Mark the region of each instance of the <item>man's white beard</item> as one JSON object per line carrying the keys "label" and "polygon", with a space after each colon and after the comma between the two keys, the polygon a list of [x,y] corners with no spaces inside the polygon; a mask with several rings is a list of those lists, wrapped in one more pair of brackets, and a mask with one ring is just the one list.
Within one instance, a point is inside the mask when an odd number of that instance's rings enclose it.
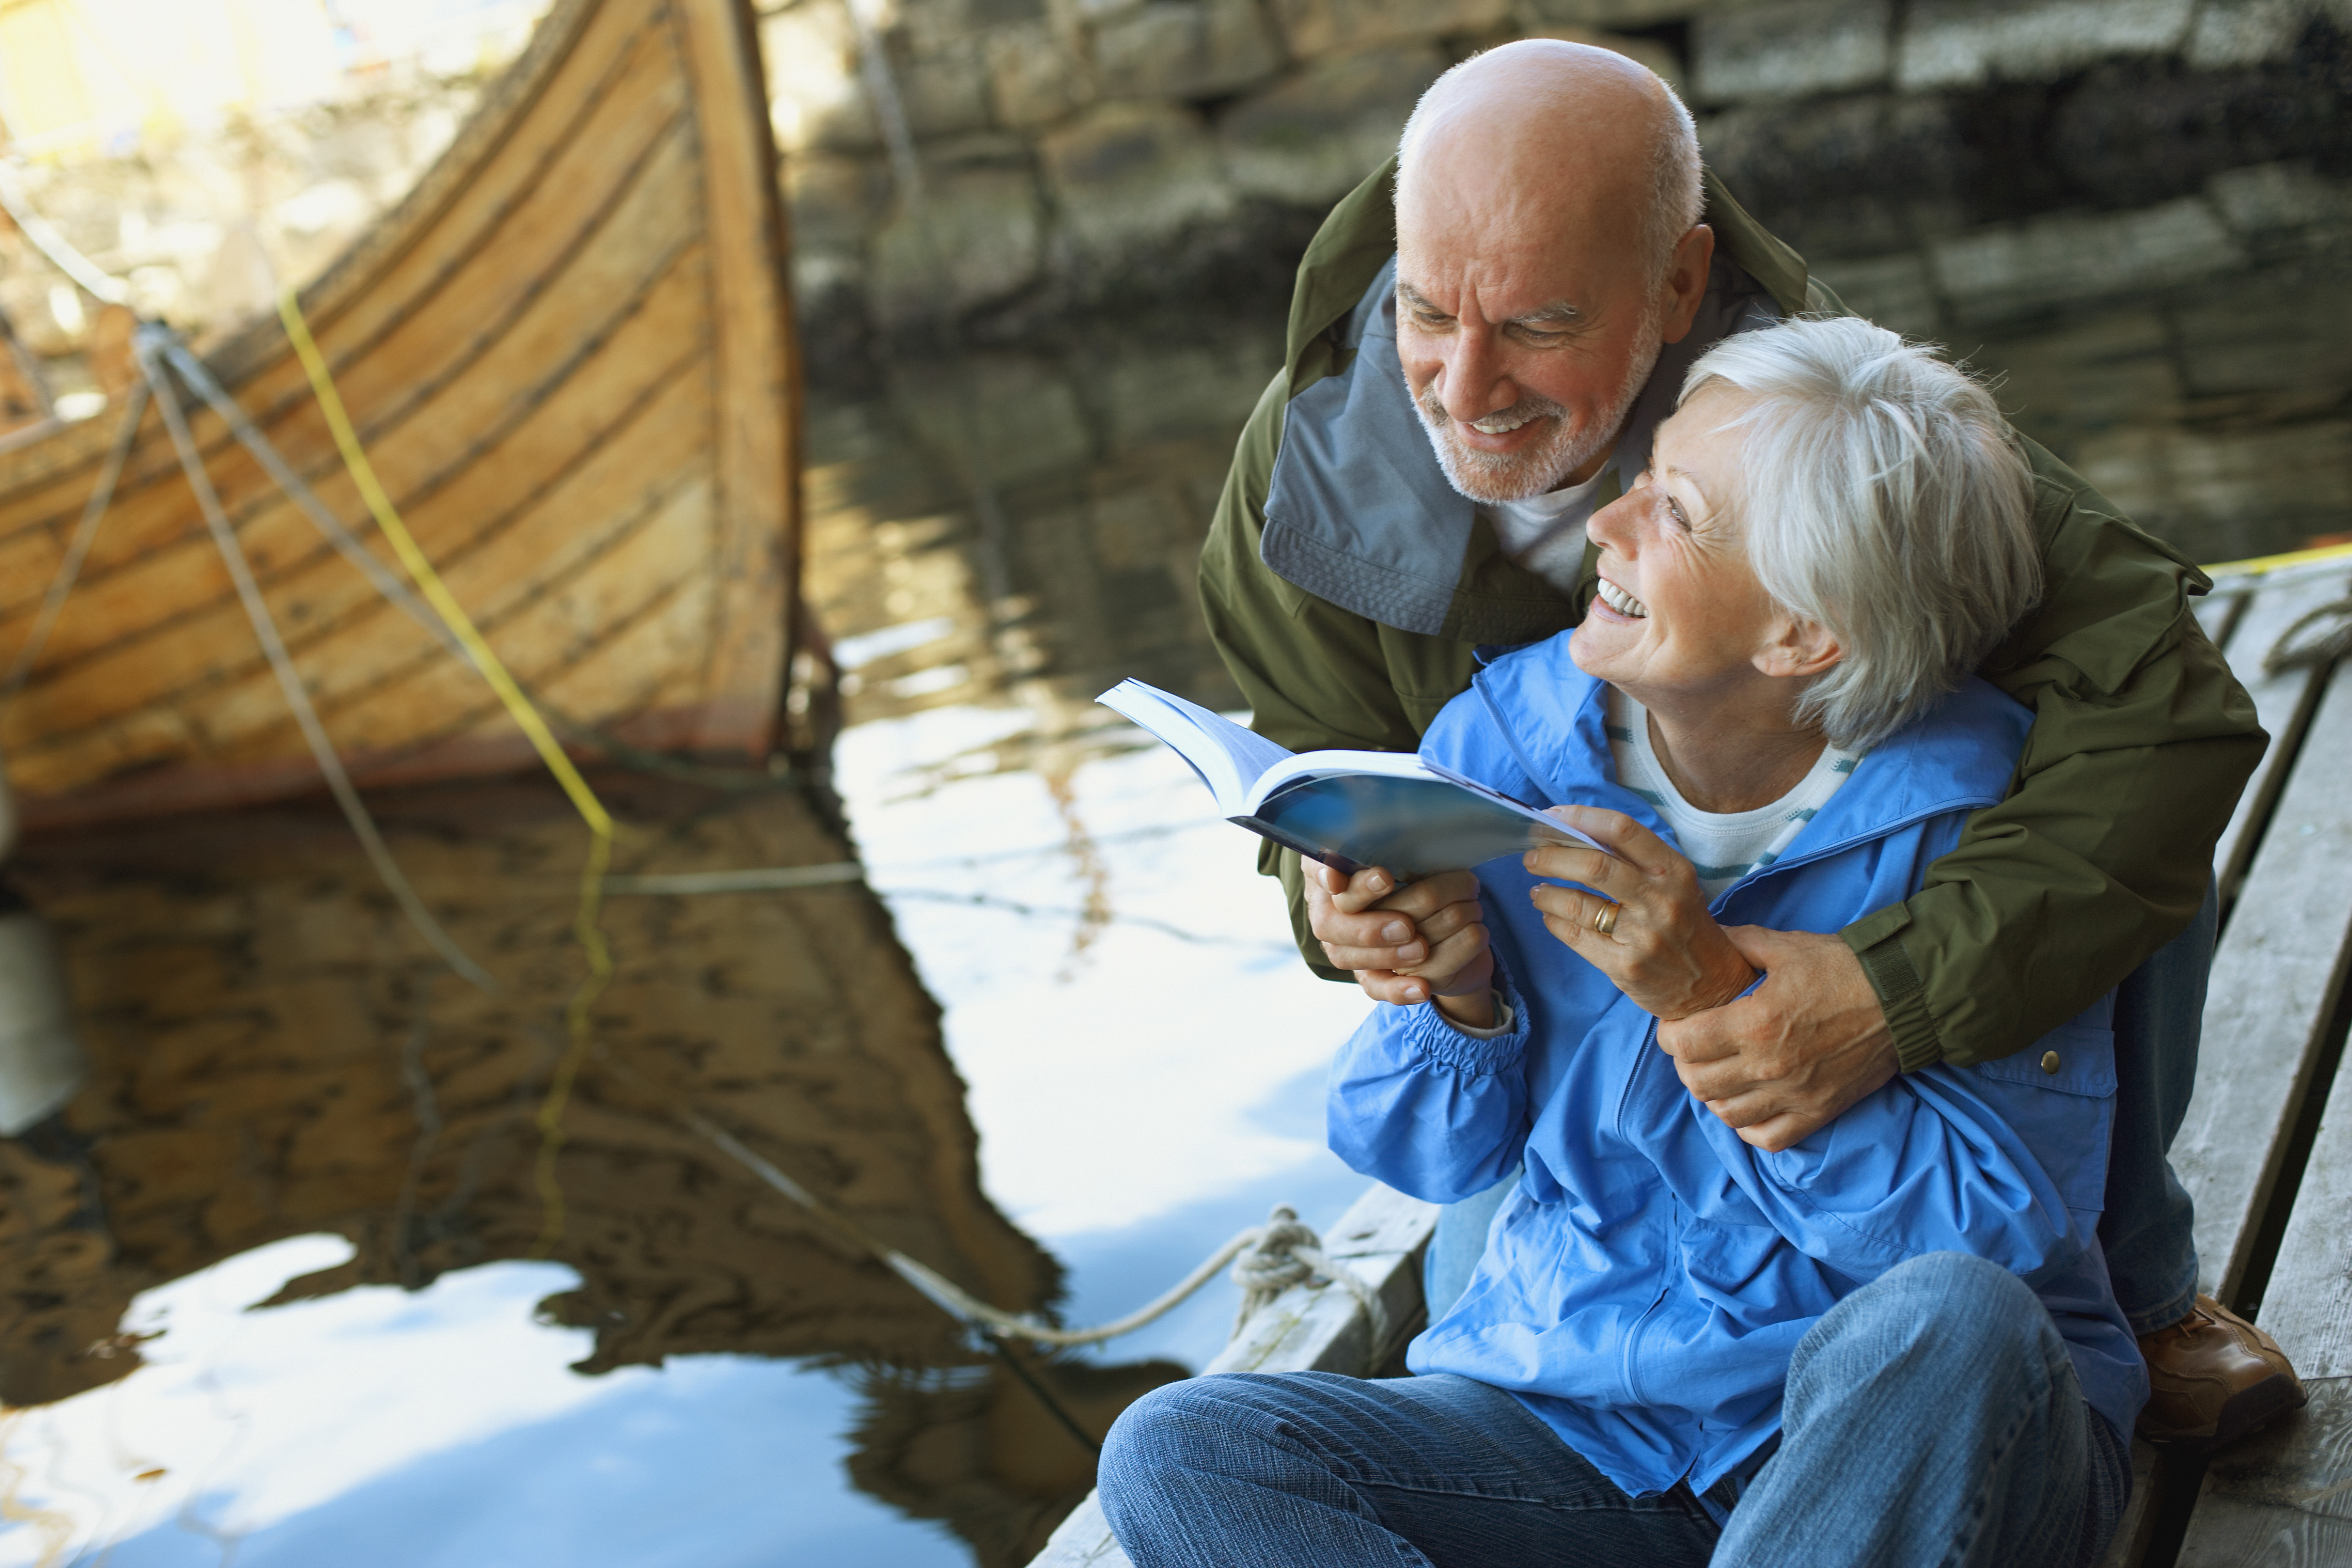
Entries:
{"label": "man's white beard", "polygon": [[1466,498],[1486,504],[1526,500],[1553,489],[1613,444],[1633,405],[1643,391],[1663,351],[1654,313],[1643,325],[1639,339],[1651,346],[1629,366],[1627,377],[1600,417],[1580,430],[1570,426],[1562,405],[1532,394],[1485,418],[1549,417],[1553,426],[1533,447],[1513,454],[1496,454],[1468,448],[1456,441],[1453,420],[1443,405],[1434,377],[1415,401],[1415,409],[1448,481]]}

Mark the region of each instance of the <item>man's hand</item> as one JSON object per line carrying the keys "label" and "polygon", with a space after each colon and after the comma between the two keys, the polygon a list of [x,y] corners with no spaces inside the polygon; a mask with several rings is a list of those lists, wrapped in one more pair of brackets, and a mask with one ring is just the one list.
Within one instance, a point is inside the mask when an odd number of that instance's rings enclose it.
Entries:
{"label": "man's hand", "polygon": [[1725,932],[1748,963],[1768,976],[1755,992],[1709,1011],[1659,1025],[1659,1045],[1675,1058],[1677,1073],[1685,1087],[1750,1145],[1776,1152],[1799,1142],[1894,1077],[1900,1066],[1880,1001],[1858,959],[1839,936],[1732,926]]}
{"label": "man's hand", "polygon": [[1486,1003],[1493,965],[1475,875],[1465,870],[1438,873],[1399,889],[1391,874],[1376,867],[1347,878],[1317,861],[1302,860],[1310,927],[1334,966],[1352,971],[1362,989],[1377,1000],[1408,1005],[1432,997],[1468,999],[1468,1005],[1444,1006],[1448,1016],[1475,1026],[1486,1026],[1492,1016]]}

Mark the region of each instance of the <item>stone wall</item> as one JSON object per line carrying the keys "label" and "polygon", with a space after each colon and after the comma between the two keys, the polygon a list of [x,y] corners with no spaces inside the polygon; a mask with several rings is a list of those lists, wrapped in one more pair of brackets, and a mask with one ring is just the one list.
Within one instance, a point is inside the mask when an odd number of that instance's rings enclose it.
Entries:
{"label": "stone wall", "polygon": [[[1385,156],[1419,92],[1453,60],[1514,36],[1567,36],[1619,47],[1676,81],[1699,116],[1704,150],[1731,189],[1862,311],[2000,372],[2021,420],[2141,518],[2209,559],[2352,527],[2352,309],[2346,306],[2352,201],[2352,0],[860,0],[880,49],[866,61],[849,0],[791,0],[763,18],[773,110],[795,229],[794,276],[817,382],[865,363],[873,341],[1021,341],[1067,314],[1160,306],[1277,318],[1297,257],[1328,205]],[[871,89],[886,77],[906,132],[894,167],[891,117]]]}
{"label": "stone wall", "polygon": [[[873,19],[886,72],[866,64],[850,0],[793,0],[765,15],[763,42],[794,227],[794,279],[819,362],[872,328],[892,337],[950,321],[984,336],[1014,334],[1050,312],[1161,300],[1284,293],[1297,255],[1328,205],[1386,157],[1412,103],[1441,71],[1475,49],[1532,33],[1609,42],[1671,76],[1682,68],[1669,42],[1607,32],[1606,24],[1659,7],[1505,0],[896,0]],[[908,200],[904,145],[893,169],[894,113],[915,153],[921,195]]]}

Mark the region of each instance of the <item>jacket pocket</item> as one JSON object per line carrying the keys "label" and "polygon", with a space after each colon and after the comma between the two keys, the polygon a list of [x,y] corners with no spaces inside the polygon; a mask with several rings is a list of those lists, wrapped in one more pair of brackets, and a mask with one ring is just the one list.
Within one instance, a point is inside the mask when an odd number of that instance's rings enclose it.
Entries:
{"label": "jacket pocket", "polygon": [[2071,1023],[2051,1032],[2024,1051],[1972,1068],[1979,1090],[2027,1145],[2072,1209],[2091,1213],[2102,1212],[2116,1094],[2113,1032],[2107,1028]]}

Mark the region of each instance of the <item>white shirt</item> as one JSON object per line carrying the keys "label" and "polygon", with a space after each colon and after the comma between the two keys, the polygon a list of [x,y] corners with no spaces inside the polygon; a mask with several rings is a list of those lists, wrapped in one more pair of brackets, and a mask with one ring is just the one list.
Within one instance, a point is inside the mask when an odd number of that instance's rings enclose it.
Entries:
{"label": "white shirt", "polygon": [[1546,580],[1568,597],[1575,594],[1586,544],[1586,527],[1603,478],[1613,470],[1613,460],[1584,483],[1547,492],[1525,500],[1487,504],[1482,509],[1495,529],[1503,552],[1512,561]]}
{"label": "white shirt", "polygon": [[1773,862],[1851,773],[1863,754],[1827,746],[1797,786],[1770,805],[1738,813],[1709,813],[1694,808],[1681,796],[1654,751],[1646,709],[1612,686],[1606,694],[1605,723],[1619,782],[1646,801],[1673,829],[1681,852],[1693,862],[1700,885],[1710,903],[1742,877]]}

